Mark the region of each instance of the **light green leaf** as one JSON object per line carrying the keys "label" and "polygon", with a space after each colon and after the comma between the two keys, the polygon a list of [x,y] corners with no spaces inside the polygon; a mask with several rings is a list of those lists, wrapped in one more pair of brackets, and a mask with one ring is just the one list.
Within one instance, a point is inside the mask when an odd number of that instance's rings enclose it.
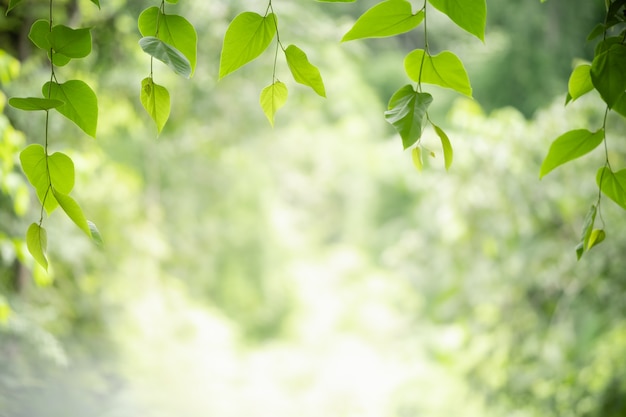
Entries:
{"label": "light green leaf", "polygon": [[540,179],[544,176],[560,165],[580,157],[590,152],[598,146],[604,140],[604,130],[601,129],[595,132],[591,132],[585,129],[578,129],[567,132],[555,139],[551,145],[547,155],[542,164],[540,171]]}
{"label": "light green leaf", "polygon": [[62,101],[54,99],[37,98],[33,97],[29,97],[25,98],[9,98],[9,104],[13,107],[21,110],[30,111],[50,110],[50,109],[58,107],[64,104]]}
{"label": "light green leaf", "polygon": [[[193,25],[183,17],[178,15],[163,14],[158,7],[150,7],[142,12],[138,19],[138,26],[142,36],[154,36],[181,52],[188,60],[191,66],[191,75],[195,71],[197,59],[197,34]],[[157,29],[157,21],[158,23],[158,32]]]}
{"label": "light green leaf", "polygon": [[185,55],[172,46],[153,36],[148,36],[140,39],[139,44],[143,51],[166,64],[169,67],[176,73],[186,78],[190,78],[192,71],[191,64]]}
{"label": "light green leaf", "polygon": [[90,238],[92,239],[91,230],[88,223],[82,210],[75,200],[68,195],[59,192],[53,189],[54,196],[63,210],[72,221]]}
{"label": "light green leaf", "polygon": [[626,210],[626,169],[615,172],[611,171],[607,166],[599,169],[596,177],[596,181],[602,192],[624,209]]}
{"label": "light green leaf", "polygon": [[394,93],[389,102],[388,109],[384,114],[387,122],[393,125],[400,135],[402,139],[404,150],[415,144],[422,134],[424,117],[428,108],[432,101],[432,96],[427,93],[420,93],[414,90],[411,85],[406,85]]}
{"label": "light green leaf", "polygon": [[51,47],[48,38],[49,33],[50,35],[50,24],[48,20],[41,19],[34,22],[31,26],[28,37],[32,41],[34,45],[41,49],[48,51]]}
{"label": "light green leaf", "polygon": [[285,84],[279,81],[277,81],[263,89],[260,95],[260,104],[271,125],[274,126],[274,118],[275,114],[286,102],[288,95],[288,90]]}
{"label": "light green leaf", "polygon": [[153,82],[152,78],[148,77],[142,80],[142,84],[140,98],[141,102],[144,108],[156,124],[158,132],[159,134],[161,132],[169,117],[171,108],[169,91],[166,88]]}
{"label": "light green leaf", "polygon": [[421,172],[423,169],[423,165],[421,147],[417,146],[412,149],[411,156],[412,154],[412,160],[413,164],[417,170]]}
{"label": "light green leaf", "polygon": [[79,80],[71,80],[61,84],[54,82],[48,82],[43,86],[42,91],[43,95],[51,99],[56,99],[64,102],[64,104],[56,108],[57,111],[73,122],[87,134],[95,138],[96,134],[98,117],[98,106],[96,94],[93,91],[87,84]]}
{"label": "light green leaf", "polygon": [[319,2],[332,2],[345,3],[354,2],[357,0],[316,0]]}
{"label": "light green leaf", "polygon": [[290,70],[296,82],[311,87],[319,96],[326,97],[324,84],[318,68],[310,63],[305,53],[295,45],[289,45],[285,51],[286,59]]}
{"label": "light green leaf", "polygon": [[342,42],[363,38],[382,37],[392,36],[408,32],[418,26],[424,18],[424,12],[420,11],[416,14],[412,14],[412,8],[411,3],[405,0],[386,0],[374,6],[368,10],[358,19],[350,30],[342,37]]}
{"label": "light green leaf", "polygon": [[26,237],[27,248],[30,253],[38,264],[40,264],[47,272],[48,266],[48,261],[46,257],[47,245],[47,234],[45,229],[36,223],[32,223],[27,230]]}
{"label": "light green leaf", "polygon": [[618,44],[612,44],[608,49],[595,57],[592,63],[590,74],[594,86],[599,92],[604,101],[611,109],[619,97],[623,94],[626,89],[626,45]]}
{"label": "light green leaf", "polygon": [[592,65],[584,64],[582,65],[578,65],[573,71],[569,79],[568,84],[568,91],[570,96],[573,101],[580,97],[592,90],[594,87],[592,82],[590,72]]}
{"label": "light green leaf", "polygon": [[588,244],[588,246],[587,250],[589,250],[595,246],[596,246],[605,240],[606,236],[606,234],[604,230],[600,229],[594,229],[591,233]]}
{"label": "light green leaf", "polygon": [[91,37],[90,30],[86,28],[77,29],[73,29],[63,25],[56,25],[48,35],[48,40],[53,50],[57,53],[69,58],[83,58],[89,55],[91,51]]}
{"label": "light green leaf", "polygon": [[453,161],[453,149],[450,141],[446,133],[439,127],[433,124],[432,125],[435,131],[441,141],[443,150],[445,167],[448,171]]}
{"label": "light green leaf", "polygon": [[484,42],[484,38],[486,22],[486,0],[428,0],[434,7],[445,14],[460,27],[470,33],[477,37]]}
{"label": "light green leaf", "polygon": [[234,18],[227,28],[224,38],[220,59],[219,80],[256,58],[267,49],[275,35],[277,30],[277,18],[273,13],[263,16],[253,12],[243,12]]}
{"label": "light green leaf", "polygon": [[413,81],[433,84],[452,89],[471,98],[472,96],[472,90],[467,73],[460,59],[454,54],[448,51],[444,51],[439,54],[433,56],[426,54],[424,50],[418,49],[411,52],[405,57],[404,64],[406,73]]}
{"label": "light green leaf", "polygon": [[105,246],[104,245],[104,242],[100,233],[96,225],[91,221],[87,220],[87,223],[90,230],[91,237],[95,244],[101,247]]}
{"label": "light green leaf", "polygon": [[50,53],[50,51],[48,51],[48,55],[49,59],[51,58],[52,63],[56,66],[64,66],[68,64],[71,60],[71,58],[59,53]]}
{"label": "light green leaf", "polygon": [[165,0],[169,3],[174,4],[178,3],[178,0]]}

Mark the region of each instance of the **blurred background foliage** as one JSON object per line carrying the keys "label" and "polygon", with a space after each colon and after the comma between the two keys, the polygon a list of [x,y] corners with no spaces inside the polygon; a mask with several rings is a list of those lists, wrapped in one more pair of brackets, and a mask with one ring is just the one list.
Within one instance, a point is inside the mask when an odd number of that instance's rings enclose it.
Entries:
{"label": "blurred background foliage", "polygon": [[[334,5],[311,2],[274,1],[284,44],[298,44],[323,74],[329,99],[323,100],[292,82],[285,64],[278,67],[279,78],[290,86],[290,98],[271,129],[258,105],[258,93],[272,81],[272,60],[266,55],[217,84],[216,76],[222,37],[229,20],[242,10],[263,11],[252,1],[183,2],[167,10],[187,16],[199,31],[199,67],[192,81],[179,79],[157,66],[154,79],[172,91],[173,116],[159,139],[138,101],[140,80],[149,73],[149,59],[137,46],[136,16],[154,2],[110,0],[99,11],[88,1],[57,0],[56,18],[94,27],[94,55],[58,71],[59,76],[77,75],[97,90],[101,112],[97,142],[57,116],[53,118],[52,149],[70,153],[77,166],[76,196],[102,232],[107,247],[97,250],[60,214],[47,219],[52,275],[45,276],[24,252],[23,232],[39,210],[18,165],[17,153],[28,143],[41,142],[43,117],[4,108],[6,97],[35,95],[46,79],[45,57],[31,49],[25,37],[32,22],[43,15],[37,2],[28,2],[0,20],[0,80],[2,84],[0,134],[0,416],[360,416],[555,416],[616,417],[626,415],[626,257],[626,224],[621,210],[607,200],[602,209],[610,240],[577,263],[574,250],[586,211],[596,196],[595,172],[603,157],[594,153],[538,180],[539,167],[552,139],[570,128],[598,128],[603,113],[599,98],[591,96],[562,108],[572,60],[591,57],[585,34],[602,16],[602,5],[584,0],[539,2],[490,2],[486,45],[460,32],[442,16],[433,12],[432,48],[457,52],[468,67],[477,100],[469,101],[434,88],[433,118],[446,127],[455,148],[455,163],[448,175],[433,131],[425,137],[436,154],[418,174],[382,114],[391,93],[406,82],[401,57],[421,45],[420,32],[392,39],[338,43],[357,16],[376,2]],[[623,167],[626,146],[614,139],[623,132],[624,119],[609,119],[612,158]]]}

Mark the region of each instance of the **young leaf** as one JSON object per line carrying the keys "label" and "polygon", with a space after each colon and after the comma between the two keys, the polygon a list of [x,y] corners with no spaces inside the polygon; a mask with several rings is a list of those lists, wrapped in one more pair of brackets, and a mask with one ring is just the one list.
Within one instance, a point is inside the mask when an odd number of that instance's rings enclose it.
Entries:
{"label": "young leaf", "polygon": [[604,140],[604,130],[601,129],[595,132],[591,132],[585,129],[578,129],[567,132],[555,139],[551,145],[547,155],[542,164],[540,171],[540,179],[544,176],[560,165],[580,157],[590,152],[598,146]]}
{"label": "young leaf", "polygon": [[607,167],[603,167],[598,170],[596,178],[596,181],[602,192],[624,209],[626,210],[626,168],[615,173]]}
{"label": "young leaf", "polygon": [[591,65],[584,64],[582,65],[578,65],[573,71],[569,79],[568,84],[568,90],[571,100],[575,100],[580,97],[592,90],[594,87],[592,82],[590,73],[591,69]]}
{"label": "young leaf", "polygon": [[152,78],[148,77],[142,80],[142,84],[140,98],[141,102],[144,108],[156,124],[157,129],[159,134],[161,132],[169,117],[170,111],[170,96],[168,90],[164,87],[153,82]]}
{"label": "young leaf", "polygon": [[50,24],[48,20],[41,19],[34,22],[31,26],[28,37],[32,41],[34,45],[41,49],[48,51],[51,47],[48,38],[49,33],[50,35]]}
{"label": "young leaf", "polygon": [[8,15],[8,13],[20,3],[23,1],[21,0],[9,0],[8,9],[7,7],[6,15]]}
{"label": "young leaf", "polygon": [[28,111],[38,111],[42,110],[46,111],[60,106],[64,104],[62,101],[54,99],[37,98],[33,97],[28,97],[26,98],[9,98],[9,104],[13,107],[21,110]]}
{"label": "young leaf", "polygon": [[389,102],[388,109],[384,114],[387,122],[393,125],[400,135],[402,139],[404,150],[415,144],[422,134],[424,117],[432,100],[432,96],[427,93],[420,93],[414,90],[411,85],[406,85],[394,93]]}
{"label": "young leaf", "polygon": [[423,165],[421,147],[417,146],[413,148],[411,153],[412,157],[412,161],[416,169],[421,172],[423,169]]}
{"label": "young leaf", "polygon": [[169,67],[176,73],[186,78],[190,78],[192,71],[191,64],[187,57],[174,47],[153,36],[148,36],[140,39],[139,44],[143,51],[166,64]]}
{"label": "young leaf", "polygon": [[585,221],[583,227],[581,231],[581,235],[580,242],[576,249],[578,259],[580,259],[585,251],[589,249],[589,241],[594,225],[597,212],[597,207],[594,205],[592,205],[586,216]]}
{"label": "young leaf", "polygon": [[607,50],[595,56],[592,64],[590,73],[593,84],[607,104],[609,108],[613,107],[618,98],[623,94],[626,89],[626,45],[618,44],[612,44]]}
{"label": "young leaf", "polygon": [[277,18],[273,13],[263,16],[253,12],[243,12],[235,17],[228,27],[225,34],[220,59],[219,79],[221,79],[239,68],[255,59],[268,47],[276,33],[277,29]]}
{"label": "young leaf", "polygon": [[158,7],[150,7],[142,12],[138,19],[138,26],[142,36],[153,36],[172,46],[182,53],[188,60],[191,66],[191,75],[195,71],[197,59],[197,34],[194,26],[183,17],[177,15],[163,14]]}
{"label": "young leaf", "polygon": [[285,104],[288,96],[288,90],[285,84],[279,81],[277,81],[263,89],[260,95],[260,104],[271,125],[274,126],[274,118],[276,111]]}
{"label": "young leaf", "polygon": [[91,37],[90,30],[85,28],[79,29],[73,29],[63,25],[55,25],[52,29],[48,36],[48,40],[52,48],[55,52],[63,55],[69,58],[83,58],[89,55],[91,51]]}
{"label": "young leaf", "polygon": [[606,239],[606,234],[604,230],[600,229],[594,229],[591,233],[588,244],[587,250],[589,250],[595,246],[596,246]]}
{"label": "young leaf", "polygon": [[57,111],[73,122],[87,134],[95,139],[96,135],[98,114],[98,108],[97,97],[91,88],[85,82],[78,80],[71,80],[61,84],[54,82],[48,82],[43,86],[42,91],[43,95],[51,99],[56,99],[64,102],[64,104],[56,108]]}
{"label": "young leaf", "polygon": [[92,222],[88,220],[87,219],[87,223],[90,230],[92,240],[93,240],[96,245],[102,247],[104,246],[104,242],[100,233],[96,225]]}
{"label": "young leaf", "polygon": [[484,38],[486,22],[486,0],[429,0],[430,3],[437,9],[448,16],[454,22],[463,29],[477,37],[484,42]]}
{"label": "young leaf", "polygon": [[47,234],[45,229],[36,223],[32,223],[27,230],[26,237],[27,248],[30,253],[38,264],[40,264],[47,272],[48,266],[48,262],[46,257],[47,243]]}
{"label": "young leaf", "polygon": [[418,49],[411,52],[405,57],[404,64],[406,73],[413,81],[433,84],[452,89],[471,98],[472,96],[472,90],[467,73],[460,59],[453,52],[445,51],[433,56],[426,54],[424,50]]}
{"label": "young leaf", "polygon": [[326,97],[324,84],[318,68],[310,63],[305,53],[295,45],[289,45],[285,51],[286,59],[290,70],[296,82],[311,87],[316,93],[322,97]]}
{"label": "young leaf", "polygon": [[405,0],[386,0],[374,6],[368,10],[358,19],[350,30],[342,37],[342,42],[358,39],[377,37],[383,37],[392,36],[408,32],[418,26],[424,18],[424,14],[423,10],[413,15],[411,3]]}
{"label": "young leaf", "polygon": [[92,239],[91,230],[86,219],[82,210],[73,198],[68,195],[59,192],[53,189],[54,196],[63,210],[72,221],[90,238]]}
{"label": "young leaf", "polygon": [[441,141],[443,150],[445,167],[448,171],[453,161],[453,149],[451,145],[450,141],[446,133],[439,127],[433,124],[432,125],[435,131]]}

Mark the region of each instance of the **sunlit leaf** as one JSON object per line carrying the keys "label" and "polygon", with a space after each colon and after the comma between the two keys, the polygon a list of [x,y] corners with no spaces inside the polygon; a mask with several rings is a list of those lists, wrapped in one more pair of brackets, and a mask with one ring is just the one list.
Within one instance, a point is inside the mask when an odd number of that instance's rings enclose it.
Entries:
{"label": "sunlit leaf", "polygon": [[446,170],[448,170],[452,164],[453,160],[453,149],[449,139],[446,133],[439,127],[433,124],[432,125],[442,144],[443,151],[444,157],[444,161]]}
{"label": "sunlit leaf", "polygon": [[592,82],[590,73],[591,69],[591,65],[586,64],[582,64],[577,66],[573,71],[569,79],[568,84],[568,91],[570,95],[572,100],[576,100],[576,99],[593,90],[594,87]]}
{"label": "sunlit leaf", "polygon": [[606,237],[606,234],[604,230],[600,229],[595,229],[591,232],[588,244],[587,250],[591,250],[590,249],[604,241]]}
{"label": "sunlit leaf", "polygon": [[80,80],[71,80],[61,84],[54,82],[48,82],[43,86],[42,91],[43,95],[51,99],[62,100],[64,104],[56,108],[57,111],[73,122],[86,133],[95,138],[96,134],[98,117],[98,106],[96,94],[93,91],[87,84]]}
{"label": "sunlit leaf", "polygon": [[585,129],[578,129],[567,132],[555,139],[551,145],[547,155],[542,164],[540,171],[540,179],[544,176],[560,165],[580,157],[590,152],[598,146],[604,140],[604,131],[601,129],[595,132],[591,132]]}
{"label": "sunlit leaf", "polygon": [[193,25],[182,16],[170,14],[163,14],[158,7],[150,7],[142,12],[138,19],[138,26],[142,36],[154,36],[181,52],[188,60],[191,66],[191,75],[195,71],[197,59],[197,34]]}
{"label": "sunlit leaf", "polygon": [[444,51],[439,54],[433,56],[426,54],[424,50],[418,49],[411,52],[405,57],[404,64],[406,73],[413,81],[433,84],[452,89],[469,97],[472,97],[472,90],[467,73],[460,59],[454,54],[448,51]]}
{"label": "sunlit leaf", "polygon": [[385,118],[387,122],[393,125],[400,135],[402,139],[404,150],[413,145],[422,136],[424,117],[428,108],[432,101],[432,96],[427,93],[419,93],[410,85],[406,85],[394,93],[389,102],[388,109],[385,113]]}
{"label": "sunlit leaf", "polygon": [[374,6],[368,10],[358,19],[350,30],[342,37],[342,42],[352,40],[366,38],[392,36],[408,32],[418,26],[424,18],[424,14],[423,10],[413,15],[411,3],[405,0],[386,0]]}
{"label": "sunlit leaf", "polygon": [[64,104],[62,101],[54,99],[37,98],[33,97],[21,98],[14,98],[9,98],[9,104],[13,107],[21,110],[30,111],[43,111],[58,107]]}
{"label": "sunlit leaf", "polygon": [[590,73],[593,84],[609,107],[610,109],[626,89],[626,45],[620,44],[613,44],[605,51],[596,56],[593,60]]}
{"label": "sunlit leaf", "polygon": [[173,4],[179,3],[178,2],[178,0],[166,0],[166,2]]}
{"label": "sunlit leaf", "polygon": [[46,271],[48,268],[48,261],[46,257],[47,245],[47,234],[45,229],[36,223],[32,223],[27,230],[26,237],[27,248],[30,253],[38,264],[40,264]]}
{"label": "sunlit leaf", "polygon": [[311,87],[319,96],[326,97],[324,84],[318,68],[310,63],[305,53],[295,45],[290,45],[286,48],[285,53],[286,59],[290,70],[296,82]]}
{"label": "sunlit leaf", "polygon": [[39,48],[47,51],[51,48],[48,36],[50,33],[50,24],[48,20],[36,20],[31,26],[28,37],[33,43],[33,44]]}
{"label": "sunlit leaf", "polygon": [[153,36],[148,36],[140,39],[139,44],[143,51],[164,63],[176,73],[186,78],[190,78],[192,71],[191,63],[184,54],[172,46]]}
{"label": "sunlit leaf", "polygon": [[285,84],[279,81],[277,81],[263,89],[260,95],[260,104],[271,125],[274,126],[274,117],[278,109],[280,109],[286,102],[288,95],[288,90]]}
{"label": "sunlit leaf", "polygon": [[69,58],[82,58],[88,56],[91,51],[91,37],[90,30],[85,28],[77,29],[73,29],[63,25],[55,25],[52,30],[48,35],[48,40],[52,48],[55,52],[63,55]]}
{"label": "sunlit leaf", "polygon": [[68,195],[61,193],[56,190],[53,190],[54,196],[63,210],[67,215],[88,237],[92,237],[90,228],[88,223],[82,210],[78,204],[73,198]]}
{"label": "sunlit leaf", "polygon": [[417,146],[412,149],[411,156],[412,154],[412,160],[413,164],[417,170],[421,172],[423,169],[423,167],[422,154],[420,146]]}
{"label": "sunlit leaf", "polygon": [[626,210],[626,169],[615,172],[611,171],[608,167],[603,167],[598,170],[596,177],[596,181],[602,192],[624,209]]}
{"label": "sunlit leaf", "polygon": [[141,102],[144,108],[156,124],[157,129],[160,134],[169,117],[171,107],[170,100],[170,96],[168,90],[164,87],[153,82],[152,78],[148,77],[142,80],[142,83],[140,97]]}
{"label": "sunlit leaf", "polygon": [[258,57],[261,53],[265,51],[276,34],[277,26],[277,18],[273,13],[263,16],[253,12],[243,12],[234,18],[227,28],[224,38],[220,59],[219,80],[229,74]]}
{"label": "sunlit leaf", "polygon": [[434,7],[445,14],[460,27],[475,36],[484,41],[485,28],[486,24],[486,0],[428,0]]}
{"label": "sunlit leaf", "polygon": [[101,247],[104,246],[104,242],[99,230],[98,229],[96,225],[91,221],[87,220],[88,227],[89,227],[92,240],[95,244]]}

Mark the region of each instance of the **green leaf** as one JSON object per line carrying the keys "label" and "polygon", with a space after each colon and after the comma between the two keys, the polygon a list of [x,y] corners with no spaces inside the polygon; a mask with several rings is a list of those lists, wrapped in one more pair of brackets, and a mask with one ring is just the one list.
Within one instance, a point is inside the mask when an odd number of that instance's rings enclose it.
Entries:
{"label": "green leaf", "polygon": [[595,221],[596,216],[597,212],[597,207],[594,205],[592,205],[585,218],[585,222],[581,231],[581,236],[580,241],[576,248],[577,257],[579,261],[585,251],[589,249],[589,242]]}
{"label": "green leaf", "polygon": [[20,154],[20,159],[23,170],[32,186],[34,187],[41,203],[49,215],[57,206],[57,202],[50,191],[51,186],[55,189],[63,193],[69,193],[73,189],[75,177],[74,165],[71,159],[63,153],[57,152],[49,156],[46,163],[46,157],[44,148],[38,144],[32,144],[25,148]]}
{"label": "green leaf", "polygon": [[612,109],[614,111],[621,115],[621,116],[626,117],[626,93],[620,96],[615,103]]}
{"label": "green leaf", "polygon": [[592,63],[590,74],[594,86],[599,92],[604,101],[606,102],[609,108],[613,107],[618,98],[623,94],[626,89],[626,46],[621,44],[613,44],[605,51],[595,57]]}
{"label": "green leaf", "polygon": [[52,62],[55,66],[64,66],[68,64],[71,60],[71,58],[59,53],[55,53],[51,54],[49,50],[48,52],[48,56],[50,60],[50,57]]}
{"label": "green leaf", "polygon": [[596,178],[596,181],[602,192],[624,209],[626,210],[626,168],[615,173],[607,167],[599,168]]}
{"label": "green leaf", "polygon": [[591,132],[585,129],[578,129],[567,132],[555,139],[551,145],[547,155],[542,164],[540,171],[540,179],[544,176],[560,165],[580,157],[590,152],[598,146],[604,140],[604,130],[601,129],[595,132]]}
{"label": "green leaf", "polygon": [[613,36],[614,37],[610,37],[600,40],[602,41],[599,41],[594,50],[594,56],[598,56],[604,52],[608,51],[609,48],[613,45],[617,45],[621,44],[622,40],[621,37]]}
{"label": "green leaf", "polygon": [[386,0],[374,6],[368,10],[358,19],[350,30],[342,37],[342,42],[358,39],[377,37],[383,37],[392,36],[408,32],[418,26],[424,18],[424,14],[423,10],[413,15],[411,3],[405,0]]}
{"label": "green leaf", "polygon": [[91,230],[88,223],[82,210],[75,200],[68,195],[59,192],[53,189],[54,196],[63,210],[72,221],[90,238],[92,239]]}
{"label": "green leaf", "polygon": [[589,34],[586,41],[590,41],[601,35],[605,32],[606,28],[604,24],[600,23],[599,22]]}
{"label": "green leaf", "polygon": [[47,272],[48,266],[48,261],[46,257],[47,245],[47,234],[44,228],[35,223],[32,223],[27,230],[26,237],[26,242],[28,250],[38,264],[42,266]]}
{"label": "green leaf", "polygon": [[432,96],[427,93],[420,93],[414,90],[411,85],[406,85],[394,93],[389,102],[388,109],[384,114],[387,122],[393,125],[400,135],[402,139],[404,150],[415,144],[422,134],[424,117],[428,108],[432,101]]}
{"label": "green leaf", "polygon": [[484,42],[484,38],[486,22],[486,0],[428,0],[434,7],[445,14],[460,27],[470,33],[477,37]]}
{"label": "green leaf", "polygon": [[91,37],[90,30],[86,28],[77,29],[73,29],[63,25],[56,25],[48,35],[49,42],[53,50],[58,53],[70,58],[83,58],[89,55],[91,51]]}
{"label": "green leaf", "polygon": [[600,229],[594,229],[591,233],[588,244],[588,246],[587,250],[589,250],[595,246],[596,246],[606,239],[606,234],[604,230]]}
{"label": "green leaf", "polygon": [[295,45],[290,45],[286,48],[285,53],[286,59],[290,70],[296,82],[311,87],[319,96],[326,97],[324,84],[318,68],[310,63],[305,53]]}
{"label": "green leaf", "polygon": [[275,35],[277,30],[277,18],[273,13],[263,16],[253,12],[243,12],[235,17],[228,27],[225,34],[220,59],[219,80],[256,58],[267,49]]}
{"label": "green leaf", "polygon": [[92,222],[88,220],[87,219],[87,223],[90,230],[91,237],[95,244],[101,247],[105,246],[104,245],[104,242],[100,233],[96,225]]}
{"label": "green leaf", "polygon": [[41,19],[34,22],[31,26],[28,37],[32,41],[34,45],[41,49],[48,51],[51,47],[48,38],[49,33],[50,35],[50,24],[48,20]]}
{"label": "green leaf", "polygon": [[188,60],[191,66],[191,75],[195,71],[197,60],[197,34],[193,25],[183,17],[178,15],[163,14],[158,7],[150,7],[142,12],[138,19],[138,26],[142,36],[154,36],[181,52]]}
{"label": "green leaf", "polygon": [[413,81],[433,84],[452,89],[471,98],[472,96],[472,90],[467,73],[460,59],[454,54],[448,51],[444,51],[437,55],[433,56],[426,54],[424,50],[418,49],[411,52],[405,57],[404,64],[406,73]]}
{"label": "green leaf", "polygon": [[87,134],[95,139],[96,135],[98,116],[98,106],[96,94],[93,91],[87,84],[79,80],[71,80],[61,84],[54,82],[48,82],[43,86],[42,91],[43,95],[51,99],[56,99],[64,102],[64,104],[56,108],[57,111],[73,122]]}
{"label": "green leaf", "polygon": [[421,147],[417,146],[413,148],[411,153],[412,157],[412,161],[416,169],[421,172],[423,169],[423,165]]}
{"label": "green leaf", "polygon": [[446,170],[448,170],[452,164],[453,160],[453,149],[451,145],[450,141],[446,133],[439,127],[433,124],[432,125],[435,131],[441,141],[443,150],[445,165]]}
{"label": "green leaf", "polygon": [[179,3],[178,2],[178,0],[166,0],[166,2],[173,4]]}
{"label": "green leaf", "polygon": [[8,9],[7,7],[6,15],[8,15],[8,13],[20,3],[23,1],[21,0],[9,0]]}
{"label": "green leaf", "polygon": [[169,67],[176,73],[186,78],[190,78],[192,71],[191,64],[185,55],[172,46],[153,36],[148,36],[140,39],[139,44],[143,51],[166,64]]}
{"label": "green leaf", "polygon": [[590,73],[591,69],[591,65],[585,64],[581,65],[578,65],[573,71],[569,79],[568,84],[568,91],[570,96],[573,101],[580,97],[592,90],[594,87],[592,82]]}
{"label": "green leaf", "polygon": [[158,132],[159,134],[161,132],[169,117],[171,105],[169,92],[166,88],[153,82],[152,78],[148,77],[142,80],[142,84],[140,98],[141,102],[144,108],[156,124]]}
{"label": "green leaf", "polygon": [[100,5],[99,0],[91,0],[92,4],[93,2],[100,10]]}
{"label": "green leaf", "polygon": [[9,104],[13,107],[21,110],[30,111],[49,110],[60,106],[64,104],[62,101],[54,99],[37,98],[33,97],[28,97],[26,98],[9,98]]}
{"label": "green leaf", "polygon": [[335,3],[333,2],[344,3],[354,2],[357,0],[316,0],[319,2],[330,2]]}
{"label": "green leaf", "polygon": [[263,89],[260,95],[260,104],[271,125],[274,126],[274,118],[275,114],[286,102],[288,95],[288,90],[285,84],[279,81],[277,81]]}

